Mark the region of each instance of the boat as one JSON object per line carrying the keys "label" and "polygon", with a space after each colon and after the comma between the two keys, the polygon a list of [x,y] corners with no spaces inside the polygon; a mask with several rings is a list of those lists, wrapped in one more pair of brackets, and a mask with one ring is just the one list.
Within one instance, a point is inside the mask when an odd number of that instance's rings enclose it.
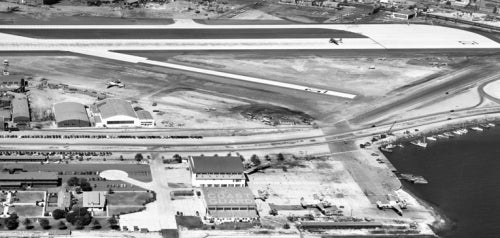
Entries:
{"label": "boat", "polygon": [[484,130],[480,127],[476,127],[478,126],[474,127],[471,127],[472,130],[477,131],[482,131]]}
{"label": "boat", "polygon": [[449,132],[442,133],[445,134],[443,135],[450,137],[454,137],[455,135],[454,134]]}
{"label": "boat", "polygon": [[469,132],[468,129],[464,128],[463,129],[459,129],[464,132],[464,134]]}
{"label": "boat", "polygon": [[394,151],[386,147],[380,147],[380,150],[385,152],[389,152],[390,153]]}
{"label": "boat", "polygon": [[479,124],[480,127],[486,128],[490,128],[491,127],[487,124]]}
{"label": "boat", "polygon": [[495,124],[493,123],[488,123],[486,124],[490,127],[495,127]]}
{"label": "boat", "polygon": [[432,136],[425,137],[428,139],[426,140],[435,141],[437,140],[436,137],[433,136]]}
{"label": "boat", "polygon": [[463,135],[464,133],[460,130],[456,130],[452,132],[456,135]]}
{"label": "boat", "polygon": [[401,148],[404,148],[404,145],[401,143],[397,145]]}
{"label": "boat", "polygon": [[429,182],[422,176],[417,176],[417,175],[401,173],[399,176],[400,179],[417,184],[426,184]]}
{"label": "boat", "polygon": [[425,148],[427,147],[427,143],[425,141],[425,137],[423,141],[419,140],[409,142],[411,143],[411,144]]}
{"label": "boat", "polygon": [[450,138],[446,135],[442,134],[438,134],[437,137],[440,138],[445,139]]}
{"label": "boat", "polygon": [[387,149],[392,149],[396,147],[397,146],[393,144],[389,144],[385,146]]}

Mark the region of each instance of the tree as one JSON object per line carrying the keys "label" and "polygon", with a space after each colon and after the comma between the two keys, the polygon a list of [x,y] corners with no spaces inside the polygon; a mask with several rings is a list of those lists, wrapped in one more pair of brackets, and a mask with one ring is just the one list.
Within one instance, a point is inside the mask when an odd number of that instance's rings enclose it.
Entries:
{"label": "tree", "polygon": [[290,225],[287,223],[285,223],[283,227],[285,229],[290,229]]}
{"label": "tree", "polygon": [[278,161],[284,161],[285,159],[283,154],[281,153],[280,152],[277,156]]}
{"label": "tree", "polygon": [[46,230],[51,228],[50,223],[48,219],[43,218],[39,220],[39,223],[42,228]]}
{"label": "tree", "polygon": [[64,230],[68,228],[67,227],[65,223],[63,222],[65,221],[61,221],[58,223],[58,227],[60,230]]}
{"label": "tree", "polygon": [[173,157],[173,158],[177,163],[181,163],[182,162],[182,158],[179,154],[175,154]]}
{"label": "tree", "polygon": [[251,161],[255,166],[259,166],[261,163],[261,162],[258,156],[254,154],[251,156]]}
{"label": "tree", "polygon": [[139,162],[143,160],[144,159],[142,154],[141,153],[137,153],[135,156],[135,160]]}
{"label": "tree", "polygon": [[5,221],[5,225],[9,230],[13,230],[17,229],[17,228],[19,225],[19,221],[12,219],[8,219],[8,217]]}
{"label": "tree", "polygon": [[118,221],[115,217],[114,214],[112,217],[108,219],[108,223],[112,229],[117,229],[118,227]]}
{"label": "tree", "polygon": [[99,221],[98,220],[94,220],[92,227],[92,229],[97,230],[97,229],[101,229],[102,227]]}
{"label": "tree", "polygon": [[33,228],[32,222],[29,218],[25,218],[22,223],[25,227],[27,230],[28,228],[28,230]]}
{"label": "tree", "polygon": [[123,161],[124,159],[123,155],[120,155],[119,159],[121,160],[119,161]]}
{"label": "tree", "polygon": [[86,208],[78,207],[74,207],[73,210],[66,214],[66,220],[70,223],[74,225],[78,223],[79,224],[83,226],[90,224],[92,217],[90,213],[88,212]]}
{"label": "tree", "polygon": [[59,220],[57,219],[65,218],[67,213],[67,212],[61,209],[54,209],[56,210],[52,211],[52,215],[54,219]]}
{"label": "tree", "polygon": [[76,177],[72,177],[68,179],[67,184],[70,186],[78,186],[80,184],[80,180]]}
{"label": "tree", "polygon": [[80,186],[83,192],[84,191],[92,191],[92,187],[90,183],[84,179],[83,178],[80,182]]}

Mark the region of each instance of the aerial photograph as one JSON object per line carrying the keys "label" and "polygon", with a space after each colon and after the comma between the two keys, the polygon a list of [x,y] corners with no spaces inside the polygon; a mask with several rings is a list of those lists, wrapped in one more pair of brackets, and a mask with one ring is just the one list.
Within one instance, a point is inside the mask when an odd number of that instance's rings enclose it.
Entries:
{"label": "aerial photograph", "polygon": [[500,238],[500,21],[500,0],[0,0],[0,189],[0,237],[81,238],[359,238],[363,237],[412,238]]}

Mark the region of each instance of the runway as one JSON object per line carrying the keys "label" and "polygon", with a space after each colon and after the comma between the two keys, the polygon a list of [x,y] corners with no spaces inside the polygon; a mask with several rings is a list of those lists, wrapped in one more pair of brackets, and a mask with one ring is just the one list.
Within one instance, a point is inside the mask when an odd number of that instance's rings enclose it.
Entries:
{"label": "runway", "polygon": [[[346,24],[301,24],[267,25],[207,25],[195,23],[191,20],[177,20],[174,24],[160,25],[0,25],[0,47],[0,51],[64,51],[132,63],[140,63],[245,81],[337,97],[353,99],[358,95],[289,83],[278,82],[271,80],[168,63],[112,51],[134,51],[183,50],[187,51],[202,50],[315,50],[341,51],[356,50],[411,50],[425,49],[430,50],[455,49],[459,50],[488,49],[500,49],[500,44],[479,34],[458,29],[429,25],[379,24],[350,25]],[[339,41],[333,43],[329,42],[331,36]],[[40,37],[31,38],[26,36]]]}
{"label": "runway", "polygon": [[294,38],[298,39],[303,38],[328,38],[332,37],[341,38],[367,38],[367,37],[357,33],[341,30],[318,28],[274,28],[252,29],[197,29],[195,30],[187,28],[182,29],[178,28],[166,29],[98,29],[59,29],[55,28],[47,29],[0,29],[0,32],[14,35],[39,39],[271,39]]}

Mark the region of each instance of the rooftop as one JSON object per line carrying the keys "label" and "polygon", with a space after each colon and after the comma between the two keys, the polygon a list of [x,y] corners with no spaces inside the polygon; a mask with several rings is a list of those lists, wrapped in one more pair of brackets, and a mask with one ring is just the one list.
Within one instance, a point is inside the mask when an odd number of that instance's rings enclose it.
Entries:
{"label": "rooftop", "polygon": [[83,192],[83,207],[96,207],[101,208],[105,206],[105,192],[101,191],[93,191],[89,192]]}
{"label": "rooftop", "polygon": [[54,105],[54,110],[55,118],[57,122],[69,120],[74,120],[89,121],[89,119],[84,105],[76,102],[62,102]]}
{"label": "rooftop", "polygon": [[139,110],[141,111],[136,111],[136,113],[139,119],[144,120],[153,120],[153,118],[150,112],[143,110]]}
{"label": "rooftop", "polygon": [[116,116],[126,116],[130,117],[137,118],[137,116],[130,103],[124,100],[120,99],[105,99],[101,101],[100,101],[95,104],[98,111],[101,115],[102,118],[106,120],[107,119]]}
{"label": "rooftop", "polygon": [[55,172],[26,172],[11,174],[2,172],[1,174],[0,172],[0,180],[17,180],[21,181],[28,180],[57,180],[59,175]]}
{"label": "rooftop", "polygon": [[241,159],[238,157],[231,157],[199,156],[193,156],[191,164],[193,172],[196,173],[243,173],[244,168]]}
{"label": "rooftop", "polygon": [[20,116],[29,118],[30,112],[29,114],[29,109],[27,97],[25,96],[16,96],[12,101],[12,114],[13,118],[20,117]]}
{"label": "rooftop", "polygon": [[256,206],[253,193],[251,191],[248,187],[202,187],[202,190],[207,206]]}

